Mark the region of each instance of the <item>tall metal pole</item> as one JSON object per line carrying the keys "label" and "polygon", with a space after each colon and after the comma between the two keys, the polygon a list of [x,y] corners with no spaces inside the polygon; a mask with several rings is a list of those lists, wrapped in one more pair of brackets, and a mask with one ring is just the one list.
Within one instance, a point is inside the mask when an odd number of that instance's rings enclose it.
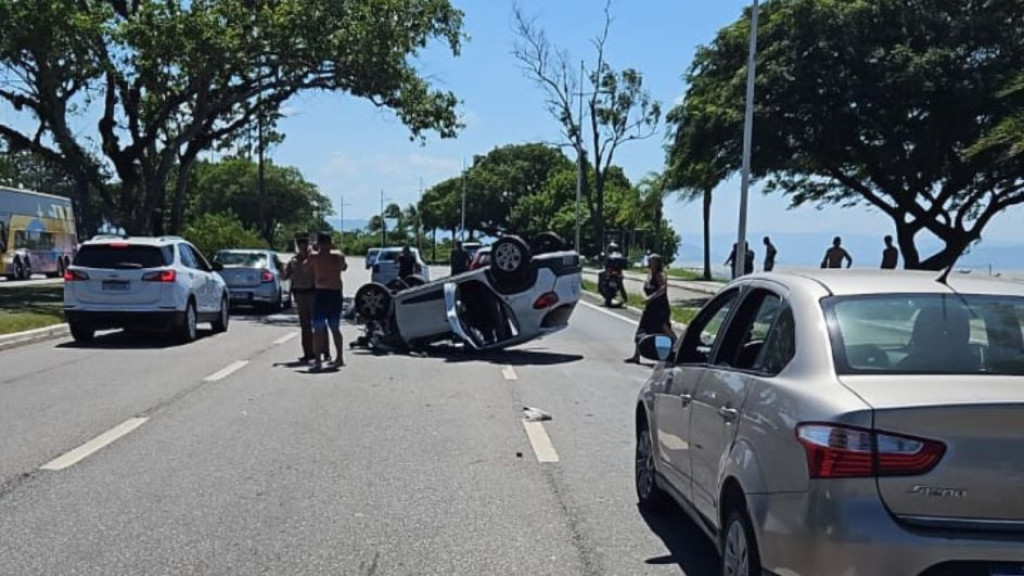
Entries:
{"label": "tall metal pole", "polygon": [[461,229],[460,236],[463,243],[466,239],[466,181],[466,175],[465,159],[463,159],[462,189],[461,210]]}
{"label": "tall metal pole", "polygon": [[738,238],[735,252],[733,277],[739,277],[744,273],[746,264],[747,228],[747,214],[749,195],[754,111],[755,80],[756,76],[757,34],[759,9],[759,0],[753,0],[751,16],[751,25],[746,94],[743,145],[741,192],[741,200],[739,212]]}
{"label": "tall metal pole", "polygon": [[417,248],[422,254],[422,237],[421,233],[422,225],[422,215],[423,185],[423,180],[421,176],[420,179],[419,200],[416,207],[416,226]]}
{"label": "tall metal pole", "polygon": [[380,215],[381,237],[381,249],[385,248],[386,240],[386,228],[384,204],[384,191],[382,187],[380,194]]}
{"label": "tall metal pole", "polygon": [[582,131],[583,129],[583,89],[584,63],[581,59],[581,67],[579,98],[579,108],[577,142],[577,181],[575,205],[575,249],[579,254],[581,251],[580,228],[581,224],[580,208],[582,191],[584,180],[583,141]]}

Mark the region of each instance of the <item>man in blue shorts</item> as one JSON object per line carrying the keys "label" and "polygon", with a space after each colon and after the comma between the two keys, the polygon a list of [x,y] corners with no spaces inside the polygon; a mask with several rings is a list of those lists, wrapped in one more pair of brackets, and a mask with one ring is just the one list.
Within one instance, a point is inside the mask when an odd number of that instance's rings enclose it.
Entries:
{"label": "man in blue shorts", "polygon": [[343,290],[342,273],[348,269],[344,254],[332,252],[333,244],[330,234],[320,233],[317,240],[317,252],[309,257],[314,273],[313,329],[315,334],[313,339],[315,360],[310,372],[318,372],[323,369],[321,355],[329,352],[325,332],[329,329],[332,334],[337,353],[336,360],[329,365],[334,368],[344,367],[343,350],[343,339],[340,330],[340,322],[343,305]]}

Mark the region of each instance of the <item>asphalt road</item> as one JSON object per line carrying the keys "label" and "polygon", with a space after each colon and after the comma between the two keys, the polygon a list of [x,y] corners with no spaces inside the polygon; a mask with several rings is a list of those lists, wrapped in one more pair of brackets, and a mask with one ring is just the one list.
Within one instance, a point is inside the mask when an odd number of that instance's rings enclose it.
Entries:
{"label": "asphalt road", "polygon": [[[481,357],[446,349],[428,357],[382,356],[346,350],[348,366],[337,373],[311,374],[287,364],[299,354],[294,315],[234,316],[229,332],[182,346],[116,333],[86,348],[62,339],[0,353],[0,575],[266,574],[271,575],[674,575],[711,576],[717,559],[712,545],[680,514],[645,518],[636,508],[632,477],[634,398],[649,369],[621,363],[631,350],[632,319],[582,304],[565,332],[513,351]],[[536,434],[534,449],[523,422],[523,406],[539,408],[553,415]],[[361,266],[353,266],[345,287],[350,295],[368,275]],[[125,434],[97,451],[75,453],[76,446]],[[344,327],[346,339],[359,334],[355,326]]]}

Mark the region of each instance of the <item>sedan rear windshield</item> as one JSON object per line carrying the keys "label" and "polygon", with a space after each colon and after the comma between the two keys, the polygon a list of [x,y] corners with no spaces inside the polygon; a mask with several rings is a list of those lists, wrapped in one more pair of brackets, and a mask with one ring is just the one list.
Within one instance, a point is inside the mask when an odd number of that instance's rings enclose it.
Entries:
{"label": "sedan rear windshield", "polygon": [[228,267],[264,268],[268,267],[266,255],[261,253],[251,252],[219,252],[214,256],[214,261]]}
{"label": "sedan rear windshield", "polygon": [[82,267],[104,269],[130,269],[153,268],[167,266],[173,263],[173,252],[169,246],[161,247],[121,243],[117,244],[95,244],[82,246],[75,257],[73,264]]}
{"label": "sedan rear windshield", "polygon": [[1024,375],[1024,297],[941,294],[832,297],[825,301],[837,370],[841,374],[985,374]]}

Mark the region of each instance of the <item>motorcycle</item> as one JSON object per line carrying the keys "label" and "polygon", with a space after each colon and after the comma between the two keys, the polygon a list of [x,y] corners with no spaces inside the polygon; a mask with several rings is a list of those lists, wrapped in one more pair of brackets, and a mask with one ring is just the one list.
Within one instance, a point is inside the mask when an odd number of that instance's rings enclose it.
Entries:
{"label": "motorcycle", "polygon": [[621,295],[622,299],[618,306],[626,305],[626,298],[624,284],[624,276],[623,271],[625,267],[622,261],[626,259],[620,257],[611,257],[606,264],[604,270],[599,273],[598,284],[598,290],[604,299],[606,307],[614,307],[614,303],[616,295]]}

